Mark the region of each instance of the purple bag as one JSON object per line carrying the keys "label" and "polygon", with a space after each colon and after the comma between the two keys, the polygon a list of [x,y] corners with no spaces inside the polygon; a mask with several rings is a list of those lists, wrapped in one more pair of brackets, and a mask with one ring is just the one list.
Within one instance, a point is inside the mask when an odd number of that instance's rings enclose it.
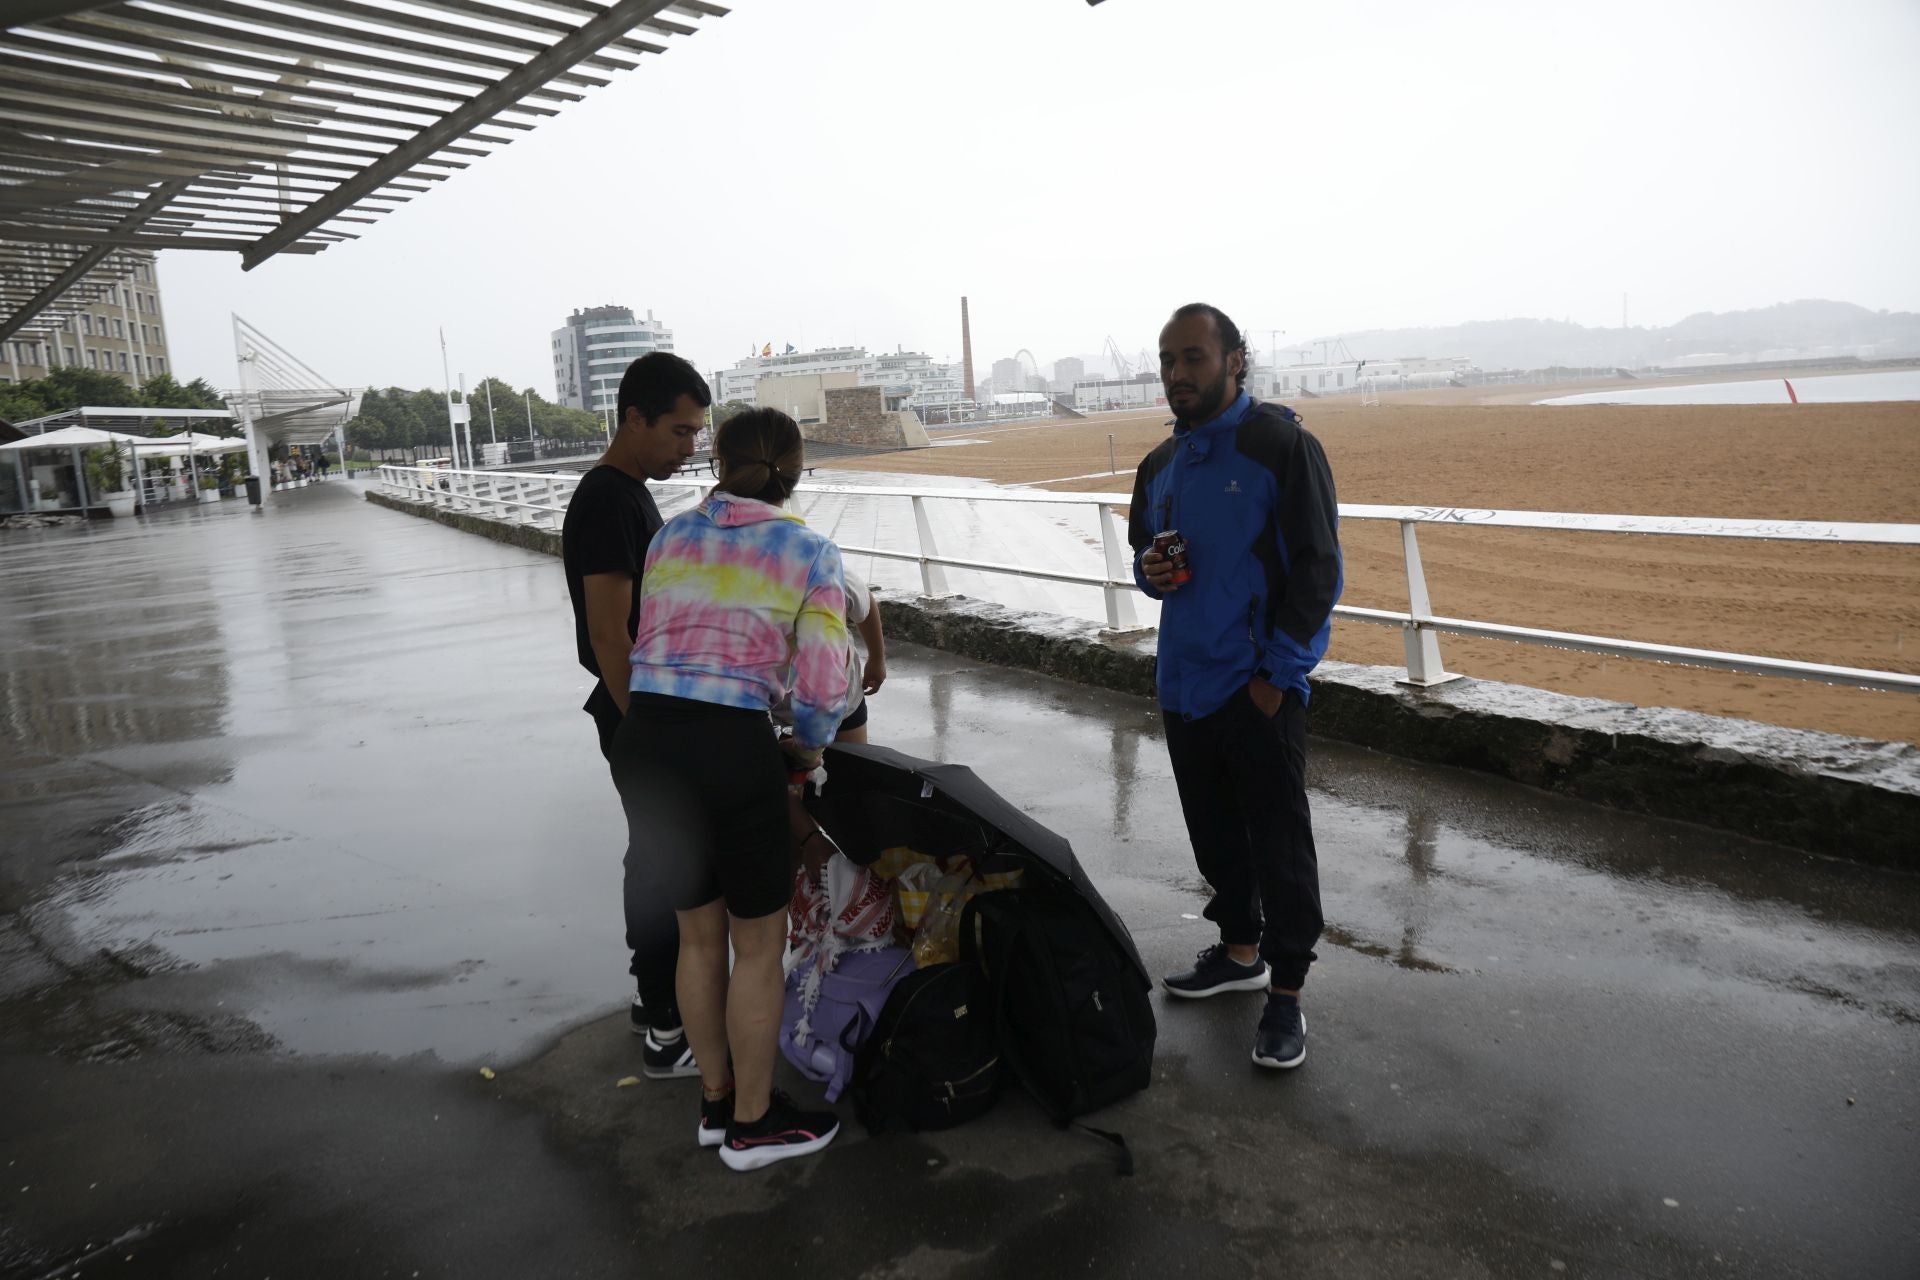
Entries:
{"label": "purple bag", "polygon": [[852,1077],[856,1049],[870,1033],[892,988],[915,967],[907,948],[889,947],[875,950],[843,952],[836,957],[833,967],[818,975],[818,990],[811,1012],[805,1008],[805,992],[813,966],[803,966],[788,976],[780,1039],[782,1053],[802,1075],[826,1085],[825,1100],[834,1102]]}

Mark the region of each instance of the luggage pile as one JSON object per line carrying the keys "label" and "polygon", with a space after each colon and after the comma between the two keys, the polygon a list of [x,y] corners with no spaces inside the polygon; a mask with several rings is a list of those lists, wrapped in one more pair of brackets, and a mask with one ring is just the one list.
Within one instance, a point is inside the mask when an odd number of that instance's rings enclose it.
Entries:
{"label": "luggage pile", "polygon": [[1148,1086],[1156,1030],[1146,974],[1129,934],[1088,880],[1066,841],[1005,801],[964,767],[923,762],[877,746],[844,746],[827,751],[827,782],[808,807],[837,848],[824,865],[797,873],[782,1051],[800,1072],[825,1084],[829,1101],[847,1091],[869,1131],[943,1129],[988,1111],[1009,1079],[1019,1082],[1061,1127]]}

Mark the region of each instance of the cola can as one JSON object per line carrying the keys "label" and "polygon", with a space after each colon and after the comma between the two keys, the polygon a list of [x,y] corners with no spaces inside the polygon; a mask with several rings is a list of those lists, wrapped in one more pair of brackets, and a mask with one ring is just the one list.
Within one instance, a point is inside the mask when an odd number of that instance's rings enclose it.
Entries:
{"label": "cola can", "polygon": [[1185,539],[1175,530],[1167,530],[1156,534],[1151,547],[1170,563],[1172,570],[1171,585],[1182,585],[1191,580],[1192,575],[1188,562],[1188,548]]}

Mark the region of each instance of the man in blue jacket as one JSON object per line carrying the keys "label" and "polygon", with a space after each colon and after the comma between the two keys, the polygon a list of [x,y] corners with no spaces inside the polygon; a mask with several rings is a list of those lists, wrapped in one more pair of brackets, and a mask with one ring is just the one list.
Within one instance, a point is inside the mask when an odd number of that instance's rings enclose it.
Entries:
{"label": "man in blue jacket", "polygon": [[[1192,969],[1163,979],[1170,995],[1194,999],[1242,989],[1268,992],[1252,1054],[1254,1063],[1279,1070],[1299,1066],[1305,1059],[1305,1024],[1299,997],[1323,923],[1305,774],[1308,675],[1324,655],[1342,579],[1334,484],[1322,448],[1288,407],[1254,403],[1244,389],[1249,354],[1240,331],[1220,309],[1199,302],[1178,309],[1160,334],[1161,377],[1175,419],[1173,432],[1138,467],[1129,520],[1136,582],[1162,605],[1156,680],[1169,753],[1198,868],[1214,891],[1204,915],[1219,927],[1220,942],[1201,951]],[[1186,578],[1152,544],[1163,531],[1177,531],[1186,548]]]}

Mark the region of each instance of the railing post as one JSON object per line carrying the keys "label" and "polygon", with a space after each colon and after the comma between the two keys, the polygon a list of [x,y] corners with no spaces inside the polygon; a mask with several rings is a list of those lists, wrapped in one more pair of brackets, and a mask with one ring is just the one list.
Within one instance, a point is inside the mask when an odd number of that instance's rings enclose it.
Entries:
{"label": "railing post", "polygon": [[550,528],[558,531],[562,526],[562,520],[561,513],[556,505],[555,483],[550,473],[545,482],[544,503]]}
{"label": "railing post", "polygon": [[1421,624],[1418,620],[1431,616],[1432,611],[1418,545],[1415,521],[1400,521],[1408,588],[1409,612],[1415,619],[1404,626],[1403,637],[1406,670],[1397,683],[1426,688],[1461,678],[1458,674],[1446,672],[1440,655],[1437,633]]}
{"label": "railing post", "polygon": [[920,562],[924,595],[931,598],[943,597],[951,594],[943,566],[931,562],[927,557],[939,555],[931,530],[923,499],[920,495],[911,498],[919,540]]}
{"label": "railing post", "polygon": [[1118,528],[1118,518],[1107,503],[1097,503],[1096,515],[1100,525],[1108,582],[1103,588],[1108,629],[1116,631],[1135,629],[1138,625],[1133,603],[1133,587],[1118,588],[1111,584],[1116,581],[1129,581],[1131,574],[1129,561],[1121,553],[1122,537]]}

